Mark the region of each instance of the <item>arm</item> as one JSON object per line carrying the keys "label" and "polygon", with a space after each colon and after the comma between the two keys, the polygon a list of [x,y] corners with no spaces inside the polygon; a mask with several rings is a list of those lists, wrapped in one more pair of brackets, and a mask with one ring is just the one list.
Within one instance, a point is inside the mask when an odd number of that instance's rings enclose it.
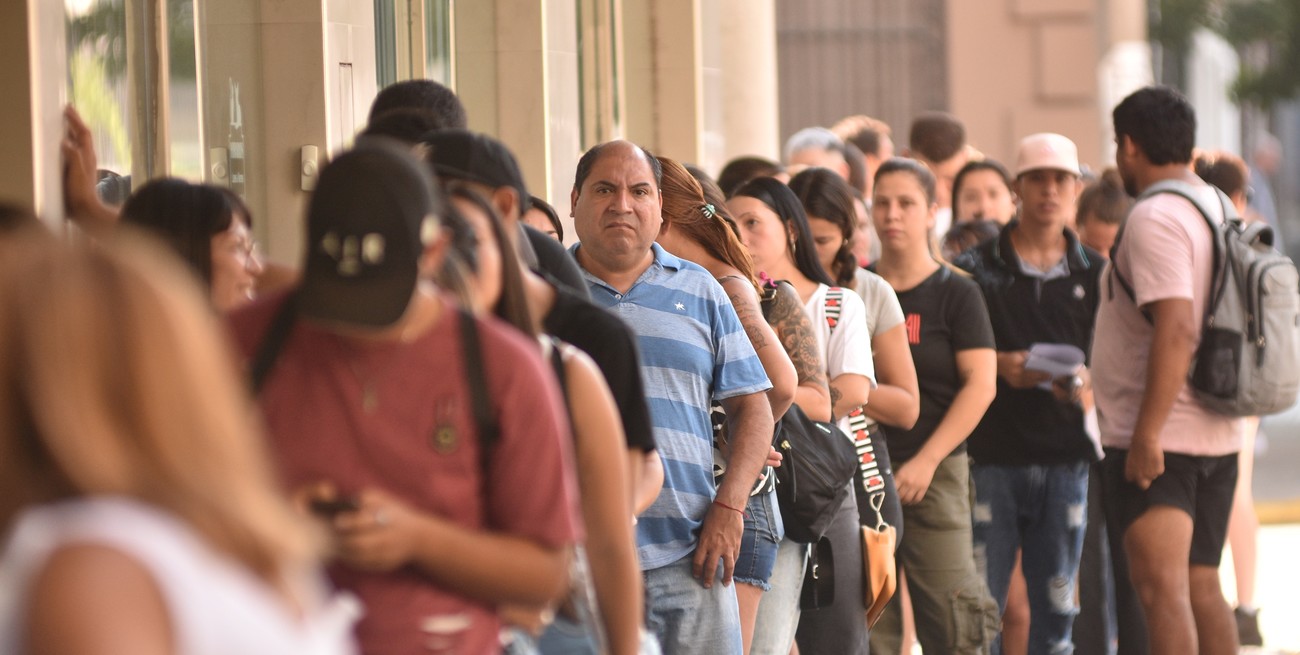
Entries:
{"label": "arm", "polygon": [[175,652],[169,613],[161,593],[149,572],[136,560],[112,548],[96,545],[78,545],[61,548],[51,556],[28,590],[24,646],[26,655],[170,655]]}
{"label": "arm", "polygon": [[914,426],[919,416],[920,397],[916,370],[906,338],[905,325],[901,323],[872,337],[873,356],[878,378],[878,387],[871,392],[871,402],[863,408],[867,416],[887,425],[908,429]]}
{"label": "arm", "polygon": [[774,424],[770,407],[764,394],[752,393],[721,400],[726,413],[731,446],[727,464],[727,474],[717,492],[716,500],[706,512],[693,562],[693,574],[707,588],[711,586],[716,574],[716,567],[719,557],[724,561],[723,584],[730,585],[743,531],[743,516],[737,510],[743,510],[747,503],[750,491],[770,451]]}
{"label": "arm", "polygon": [[763,318],[758,296],[751,284],[739,278],[730,277],[722,280],[722,285],[772,385],[767,394],[773,416],[779,419],[794,401],[798,377],[791,359],[786,353],[772,328]]}
{"label": "arm", "polygon": [[1152,316],[1154,331],[1146,377],[1146,389],[1142,400],[1126,465],[1126,478],[1145,490],[1164,470],[1164,460],[1159,441],[1160,433],[1185,382],[1196,345],[1196,327],[1191,300],[1176,298],[1150,302],[1143,308]]}
{"label": "arm", "polygon": [[832,413],[832,421],[841,418],[858,407],[867,404],[868,399],[871,395],[871,382],[866,376],[857,374],[842,374],[830,381],[830,395],[833,402]]}
{"label": "arm", "polygon": [[996,394],[996,352],[990,348],[976,348],[957,351],[955,358],[961,385],[945,415],[917,455],[897,469],[895,479],[902,503],[912,504],[922,501],[939,463],[964,441],[977,425]]}
{"label": "arm", "polygon": [[567,590],[569,579],[569,548],[543,545],[519,536],[474,530],[416,510],[379,489],[366,489],[359,494],[359,510],[336,515],[332,523],[337,540],[337,555],[345,564],[361,570],[390,571],[409,564],[418,567],[437,584],[454,593],[491,604],[543,605],[559,599]]}
{"label": "arm", "polygon": [[621,423],[612,397],[599,371],[590,360],[576,351],[571,351],[566,363],[571,415],[574,428],[578,477],[582,512],[587,531],[587,550],[600,611],[611,653],[634,655],[639,649],[643,597],[630,510],[624,499],[629,495],[623,463],[627,451]]}
{"label": "arm", "polygon": [[103,233],[112,230],[118,222],[118,209],[104,204],[100,199],[96,191],[98,168],[92,133],[75,109],[69,105],[64,109],[65,135],[60,145],[63,162],[63,189],[65,209],[68,217],[77,223],[89,233]]}
{"label": "arm", "polygon": [[642,451],[633,449],[628,451],[629,461],[639,469],[639,474],[635,476],[635,485],[633,489],[634,513],[639,516],[650,507],[658,496],[664,483],[664,470],[662,460],[657,451]]}
{"label": "arm", "polygon": [[831,417],[831,404],[825,364],[818,348],[811,321],[803,309],[796,292],[789,285],[780,285],[770,307],[768,319],[778,335],[796,371],[798,380],[794,401],[812,420],[829,421]]}

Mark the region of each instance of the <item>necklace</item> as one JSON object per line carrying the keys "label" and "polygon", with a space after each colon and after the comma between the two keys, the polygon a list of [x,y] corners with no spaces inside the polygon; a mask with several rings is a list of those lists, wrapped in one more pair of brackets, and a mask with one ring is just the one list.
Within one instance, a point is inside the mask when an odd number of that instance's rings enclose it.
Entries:
{"label": "necklace", "polygon": [[363,373],[362,367],[358,363],[358,354],[368,354],[369,348],[362,348],[345,342],[342,338],[338,338],[339,351],[354,380],[361,387],[360,406],[365,414],[374,414],[379,406],[379,394],[378,389],[380,379],[400,354],[400,349],[378,365],[372,364],[365,367],[369,375]]}

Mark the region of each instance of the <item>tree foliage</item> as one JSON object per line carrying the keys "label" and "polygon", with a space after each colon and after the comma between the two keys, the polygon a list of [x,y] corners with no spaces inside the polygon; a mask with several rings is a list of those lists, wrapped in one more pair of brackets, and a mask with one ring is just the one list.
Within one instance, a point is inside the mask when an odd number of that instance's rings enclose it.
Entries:
{"label": "tree foliage", "polygon": [[1277,102],[1294,97],[1300,89],[1300,16],[1300,0],[1254,0],[1234,2],[1228,5],[1225,10],[1223,32],[1226,39],[1239,48],[1260,44],[1266,46],[1267,62],[1257,69],[1244,64],[1232,88],[1233,96],[1240,102],[1253,104],[1266,108]]}

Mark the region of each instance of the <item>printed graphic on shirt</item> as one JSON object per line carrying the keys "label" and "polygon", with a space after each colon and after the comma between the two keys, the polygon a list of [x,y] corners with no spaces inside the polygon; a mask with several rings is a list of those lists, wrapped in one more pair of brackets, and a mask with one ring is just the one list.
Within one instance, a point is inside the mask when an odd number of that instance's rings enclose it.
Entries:
{"label": "printed graphic on shirt", "polygon": [[914,346],[920,344],[921,326],[921,314],[910,313],[906,315],[905,325],[909,344]]}

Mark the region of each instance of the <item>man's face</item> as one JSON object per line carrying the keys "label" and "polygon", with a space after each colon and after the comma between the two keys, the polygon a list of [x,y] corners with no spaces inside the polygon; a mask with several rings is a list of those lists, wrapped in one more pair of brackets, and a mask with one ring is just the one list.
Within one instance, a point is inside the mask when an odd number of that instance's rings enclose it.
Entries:
{"label": "man's face", "polygon": [[1136,173],[1134,172],[1132,159],[1136,147],[1129,137],[1116,135],[1116,168],[1123,182],[1124,188],[1128,195],[1135,198],[1139,195],[1137,187]]}
{"label": "man's face", "polygon": [[948,159],[937,163],[923,160],[932,170],[936,178],[936,188],[935,199],[940,208],[951,207],[951,192],[956,175],[965,165],[969,160],[969,155],[966,149],[962,148],[958,152]]}
{"label": "man's face", "polygon": [[641,149],[627,142],[615,142],[604,147],[580,189],[572,191],[572,212],[576,232],[582,244],[580,253],[593,257],[606,268],[617,271],[627,270],[644,260],[661,227],[661,194],[645,154]]}
{"label": "man's face", "polygon": [[1017,194],[1021,201],[1021,220],[1028,223],[1050,224],[1063,226],[1073,217],[1077,195],[1078,177],[1069,171],[1050,169],[1038,169],[1025,172],[1018,177],[1015,183]]}

